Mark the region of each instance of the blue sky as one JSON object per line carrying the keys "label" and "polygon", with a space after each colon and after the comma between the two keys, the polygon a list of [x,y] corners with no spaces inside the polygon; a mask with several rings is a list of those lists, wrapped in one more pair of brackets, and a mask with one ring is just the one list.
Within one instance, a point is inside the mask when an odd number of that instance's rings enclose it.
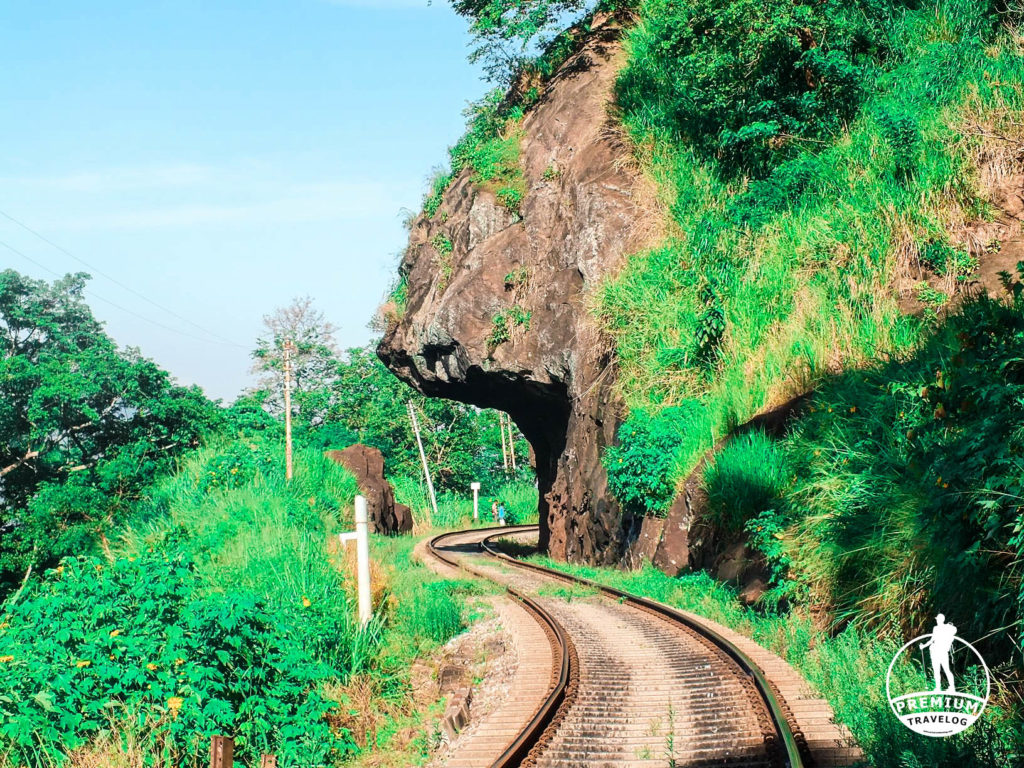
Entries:
{"label": "blue sky", "polygon": [[[389,285],[405,236],[399,211],[419,208],[427,176],[462,132],[464,105],[487,89],[467,60],[466,23],[438,0],[293,0],[0,3],[0,101],[4,106],[0,132],[0,208],[70,253],[54,248],[0,215],[0,240],[43,265],[39,266],[0,246],[0,266],[50,280],[53,272],[90,271],[69,254],[84,260],[132,290],[96,275],[90,285],[90,304],[119,344],[137,346],[185,383],[199,383],[211,396],[231,399],[249,383],[249,357],[264,314],[307,293],[338,327],[341,346],[361,345],[372,337],[366,325]],[[180,318],[185,318],[233,343],[220,343]]]}

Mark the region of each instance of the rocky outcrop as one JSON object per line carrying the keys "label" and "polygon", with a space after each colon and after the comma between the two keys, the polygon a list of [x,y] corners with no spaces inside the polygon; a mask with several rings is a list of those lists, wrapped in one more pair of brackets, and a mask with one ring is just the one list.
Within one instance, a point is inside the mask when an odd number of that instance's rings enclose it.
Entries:
{"label": "rocky outcrop", "polygon": [[326,452],[327,457],[348,469],[355,476],[359,492],[366,497],[370,532],[388,535],[412,531],[412,515],[408,506],[396,502],[392,487],[384,476],[384,456],[378,449],[360,444],[355,444],[343,450],[332,450]]}
{"label": "rocky outcrop", "polygon": [[[623,410],[613,388],[615,373],[612,344],[597,331],[586,306],[588,292],[619,268],[626,255],[644,246],[654,230],[642,204],[632,151],[621,139],[618,124],[610,115],[615,76],[620,64],[619,32],[611,22],[600,25],[546,86],[541,100],[524,119],[521,159],[527,187],[519,215],[508,212],[491,191],[475,185],[466,169],[450,185],[434,218],[416,218],[400,269],[408,288],[405,313],[387,329],[377,352],[389,369],[424,393],[506,411],[532,444],[541,495],[541,545],[555,557],[599,563],[618,562],[640,524],[626,517],[610,497],[600,457],[603,447],[612,441]],[[512,312],[519,320],[507,322],[508,334],[496,334],[494,317]],[[452,242],[452,252],[442,254],[433,246],[438,242]]]}

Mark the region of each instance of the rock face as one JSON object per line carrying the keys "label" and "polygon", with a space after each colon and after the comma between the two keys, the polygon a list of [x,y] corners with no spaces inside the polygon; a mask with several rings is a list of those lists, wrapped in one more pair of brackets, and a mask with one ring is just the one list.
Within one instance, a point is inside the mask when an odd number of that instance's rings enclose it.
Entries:
{"label": "rock face", "polygon": [[412,522],[411,510],[405,505],[396,503],[392,487],[384,475],[384,456],[378,449],[357,443],[341,451],[335,450],[325,452],[327,457],[351,471],[356,479],[359,490],[367,499],[370,532],[388,535],[412,531]]}
{"label": "rock face", "polygon": [[[620,138],[618,123],[609,116],[615,77],[621,62],[618,30],[609,22],[597,28],[547,85],[540,101],[524,118],[521,162],[528,188],[518,216],[506,210],[491,191],[475,186],[467,169],[454,179],[433,219],[420,216],[413,224],[409,246],[400,268],[408,287],[405,314],[389,327],[377,350],[381,360],[396,374],[424,393],[506,411],[533,446],[541,498],[541,545],[555,557],[597,563],[617,562],[638,532],[640,522],[625,517],[607,492],[607,477],[599,459],[602,448],[613,440],[623,410],[613,391],[615,373],[612,343],[598,332],[586,307],[588,291],[619,268],[625,256],[649,243],[655,216],[644,211],[631,149]],[[529,322],[511,323],[507,341],[495,334],[494,316],[513,310]],[[442,234],[455,246],[449,255],[439,254],[432,244]]]}

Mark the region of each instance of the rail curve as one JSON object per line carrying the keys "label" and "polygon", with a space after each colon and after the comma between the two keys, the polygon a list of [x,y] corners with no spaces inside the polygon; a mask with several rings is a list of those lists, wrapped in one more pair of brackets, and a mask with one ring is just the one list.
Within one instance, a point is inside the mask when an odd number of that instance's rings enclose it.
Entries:
{"label": "rail curve", "polygon": [[[787,709],[758,665],[739,646],[713,628],[660,603],[512,557],[495,549],[495,539],[534,532],[537,526],[512,526],[447,532],[431,539],[426,546],[431,555],[447,565],[504,585],[511,597],[520,603],[549,635],[555,667],[550,691],[538,710],[490,768],[636,765],[649,764],[652,755],[622,756],[637,738],[637,719],[630,709],[629,695],[674,696],[676,688],[694,687],[687,709],[697,712],[688,726],[692,742],[686,763],[669,756],[669,765],[778,766],[801,768],[811,765],[787,715]],[[579,624],[579,610],[558,615],[525,592],[539,582],[575,585],[609,601],[594,627]],[[637,649],[631,663],[643,662],[643,653],[657,656],[658,663],[676,666],[672,675],[661,675],[656,663],[639,684],[615,677],[630,660],[603,659],[599,639],[615,648],[633,644],[634,640],[650,651]],[[581,660],[590,664],[591,690],[580,691]],[[468,556],[473,549],[489,559],[476,563]],[[489,564],[510,567],[510,576],[497,573]],[[675,727],[671,722],[666,738],[674,748]],[[464,549],[460,555],[445,546],[456,541]],[[618,751],[611,749],[601,742],[611,741]],[[732,752],[726,748],[732,743],[740,746]],[[626,677],[637,675],[626,669]],[[729,725],[739,718],[741,725]]]}

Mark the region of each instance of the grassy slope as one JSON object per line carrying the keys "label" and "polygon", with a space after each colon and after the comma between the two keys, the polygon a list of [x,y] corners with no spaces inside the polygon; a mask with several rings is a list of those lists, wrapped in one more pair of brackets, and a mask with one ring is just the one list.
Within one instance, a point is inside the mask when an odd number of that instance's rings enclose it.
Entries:
{"label": "grassy slope", "polygon": [[[878,68],[870,85],[870,98],[845,132],[825,145],[814,143],[790,164],[797,179],[789,187],[724,180],[715,162],[679,143],[639,110],[623,116],[647,167],[660,186],[674,235],[661,247],[632,257],[622,273],[607,281],[596,298],[598,317],[617,342],[621,386],[631,407],[660,406],[696,399],[702,404],[674,474],[683,476],[713,441],[760,410],[809,389],[830,372],[888,355],[906,353],[918,343],[923,323],[900,312],[894,287],[912,283],[920,250],[928,242],[948,243],[956,250],[966,223],[993,214],[978,183],[978,159],[985,151],[1005,152],[976,134],[988,125],[1020,135],[1012,115],[1024,105],[1023,72],[1017,37],[1005,32],[985,46],[973,33],[977,12],[960,3],[940,2],[907,14],[890,32],[901,55],[894,68]],[[726,323],[717,361],[708,366],[698,355],[697,339],[708,302],[705,287],[713,285]],[[894,144],[885,127],[885,115],[912,114],[919,136],[904,146]],[[627,36],[633,67],[658,43],[643,22]],[[970,266],[967,259],[947,272],[945,286],[950,292]]]}
{"label": "grassy slope", "polygon": [[[388,745],[395,731],[379,724],[392,720],[420,732],[411,749],[428,750],[432,728],[413,710],[408,666],[462,630],[472,615],[465,596],[478,590],[472,583],[445,581],[409,559],[412,539],[373,540],[376,617],[366,632],[357,627],[350,565],[328,547],[330,534],[351,527],[352,476],[314,450],[297,450],[295,479],[286,485],[275,444],[256,436],[203,447],[183,462],[178,472],[153,489],[149,504],[106,558],[83,558],[45,576],[6,611],[0,647],[0,765],[131,765],[161,752],[183,765],[200,764],[210,733],[234,734],[237,754],[250,762],[262,752],[277,752],[282,765],[331,765]],[[353,704],[368,695],[364,713],[356,719],[349,714]],[[49,615],[47,641],[41,642],[38,620]]]}

